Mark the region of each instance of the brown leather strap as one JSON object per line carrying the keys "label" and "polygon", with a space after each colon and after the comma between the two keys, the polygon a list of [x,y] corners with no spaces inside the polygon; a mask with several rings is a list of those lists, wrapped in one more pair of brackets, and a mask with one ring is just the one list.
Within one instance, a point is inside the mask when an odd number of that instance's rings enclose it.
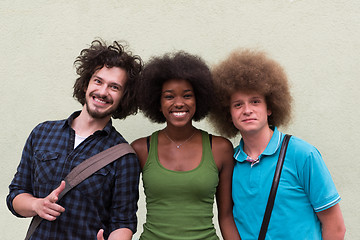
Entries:
{"label": "brown leather strap", "polygon": [[[65,178],[65,189],[60,193],[58,197],[58,201],[69,191],[84,180],[96,172],[110,163],[123,156],[130,153],[135,153],[132,147],[127,143],[121,143],[103,151],[87,159],[74,168],[72,170]],[[28,240],[36,229],[40,224],[43,219],[37,215],[32,220],[26,235],[25,240]]]}

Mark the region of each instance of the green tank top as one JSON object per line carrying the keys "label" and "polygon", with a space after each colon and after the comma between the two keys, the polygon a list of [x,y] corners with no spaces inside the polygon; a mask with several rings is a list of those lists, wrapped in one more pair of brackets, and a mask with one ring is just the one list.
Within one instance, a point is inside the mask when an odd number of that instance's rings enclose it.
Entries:
{"label": "green tank top", "polygon": [[217,167],[212,154],[208,133],[202,130],[202,147],[203,149],[201,162],[195,169],[188,171],[174,171],[164,168],[160,163],[158,157],[158,135],[159,131],[152,133],[151,139],[149,153],[142,175],[147,207],[146,222],[143,226],[144,230],[140,238],[142,240],[198,240],[202,239],[211,240],[219,240],[212,221],[213,215],[213,209],[214,197],[219,180]]}

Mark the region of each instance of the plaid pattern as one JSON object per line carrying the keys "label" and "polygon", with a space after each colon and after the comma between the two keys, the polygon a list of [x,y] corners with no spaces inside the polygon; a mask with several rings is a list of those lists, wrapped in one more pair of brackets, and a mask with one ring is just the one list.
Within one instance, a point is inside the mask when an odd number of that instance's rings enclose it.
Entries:
{"label": "plaid pattern", "polygon": [[[136,215],[138,196],[138,189],[140,169],[137,158],[134,154],[128,154],[100,170],[70,191],[58,203],[66,209],[54,222],[43,221],[30,239],[70,239],[75,240],[96,239],[97,231],[101,228],[105,229],[106,238],[110,232],[119,228],[128,228],[136,233],[137,221]],[[46,197],[74,167],[86,159],[118,143],[126,142],[122,136],[115,130],[110,121],[103,130],[95,132],[74,149],[75,131],[70,127],[73,119],[77,117],[80,112],[74,112],[67,120],[57,121],[50,121],[39,124],[31,133],[24,147],[21,160],[14,178],[9,187],[10,192],[7,198],[7,206],[13,214],[19,217],[22,217],[14,211],[12,204],[13,199],[20,193],[28,193],[40,198]]]}

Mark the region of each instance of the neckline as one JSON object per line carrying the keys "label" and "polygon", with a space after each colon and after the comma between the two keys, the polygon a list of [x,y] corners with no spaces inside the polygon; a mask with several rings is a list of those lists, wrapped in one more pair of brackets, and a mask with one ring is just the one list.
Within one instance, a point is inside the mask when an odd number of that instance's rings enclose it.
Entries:
{"label": "neckline", "polygon": [[162,165],[159,159],[158,150],[158,135],[160,131],[160,130],[156,132],[156,146],[155,151],[156,161],[157,163],[160,167],[161,168],[169,172],[181,174],[184,173],[190,173],[195,171],[199,169],[202,165],[204,161],[204,155],[205,151],[204,144],[204,135],[202,130],[200,129],[199,129],[201,133],[202,141],[202,151],[201,160],[199,164],[194,168],[190,170],[184,171],[180,171],[172,170],[167,168]]}
{"label": "neckline", "polygon": [[[275,127],[271,130],[273,130],[273,134],[267,146],[263,152],[258,156],[261,160],[263,156],[270,156],[276,153],[281,146],[282,140],[284,136],[285,135],[276,128],[278,127]],[[248,155],[245,153],[244,148],[244,144],[243,139],[241,139],[239,145],[235,148],[234,157],[236,161],[241,162],[245,162]]]}

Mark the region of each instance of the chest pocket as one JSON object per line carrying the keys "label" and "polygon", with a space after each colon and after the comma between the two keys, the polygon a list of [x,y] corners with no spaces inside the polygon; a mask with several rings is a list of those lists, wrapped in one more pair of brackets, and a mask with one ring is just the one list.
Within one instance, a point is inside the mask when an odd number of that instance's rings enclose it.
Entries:
{"label": "chest pocket", "polygon": [[77,190],[81,192],[83,196],[85,196],[89,198],[95,198],[99,197],[101,193],[112,195],[108,192],[110,188],[111,190],[112,175],[111,170],[112,164],[109,165],[104,167],[93,174],[79,184],[76,188]]}
{"label": "chest pocket", "polygon": [[36,151],[34,154],[34,179],[35,183],[43,184],[48,183],[55,182],[58,180],[53,178],[57,176],[60,174],[56,171],[60,170],[57,165],[58,165],[59,153],[54,152],[42,151]]}

